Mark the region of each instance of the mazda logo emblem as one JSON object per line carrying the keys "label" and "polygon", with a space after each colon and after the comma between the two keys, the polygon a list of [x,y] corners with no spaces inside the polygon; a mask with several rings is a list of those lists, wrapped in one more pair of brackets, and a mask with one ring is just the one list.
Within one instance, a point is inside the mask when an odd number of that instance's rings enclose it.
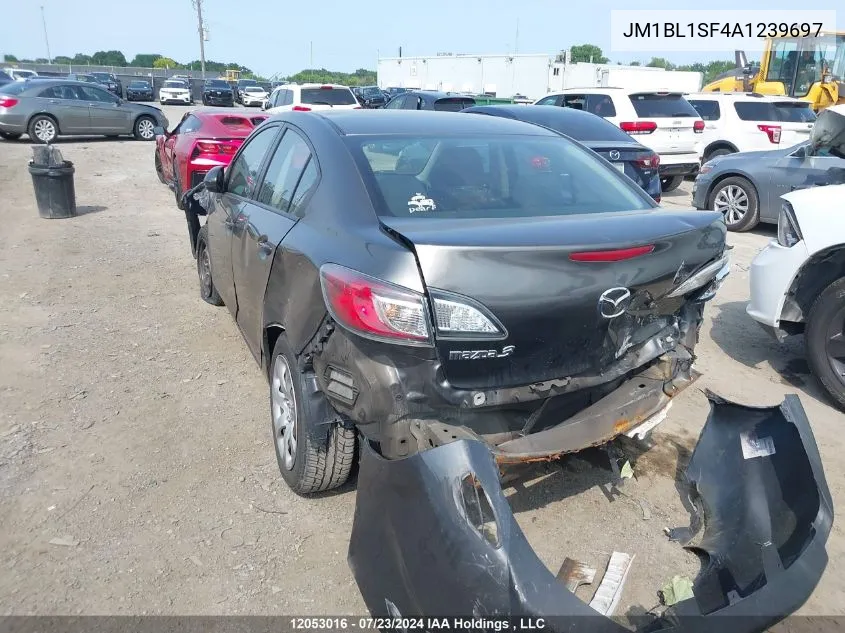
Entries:
{"label": "mazda logo emblem", "polygon": [[600,295],[598,302],[598,308],[601,316],[607,319],[611,319],[622,315],[627,309],[630,303],[631,297],[631,292],[627,288],[621,287],[615,287],[607,290]]}
{"label": "mazda logo emblem", "polygon": [[619,159],[620,157],[620,152],[616,150],[612,150],[611,152],[610,150],[609,157],[614,161]]}

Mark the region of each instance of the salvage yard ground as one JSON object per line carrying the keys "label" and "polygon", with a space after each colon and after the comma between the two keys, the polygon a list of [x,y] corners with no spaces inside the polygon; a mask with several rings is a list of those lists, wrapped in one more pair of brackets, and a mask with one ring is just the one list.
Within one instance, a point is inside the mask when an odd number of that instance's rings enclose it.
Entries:
{"label": "salvage yard ground", "polygon": [[[311,500],[294,496],[280,480],[270,439],[267,386],[227,310],[213,308],[200,300],[184,217],[153,171],[154,143],[94,138],[63,140],[56,145],[75,165],[78,218],[49,221],[38,218],[27,163],[31,155],[29,142],[0,142],[0,517],[0,600],[4,614],[363,614],[365,610],[346,560],[355,502],[355,483]],[[734,269],[714,303],[707,308],[697,366],[704,378],[676,399],[666,422],[655,431],[651,446],[627,445],[635,475],[611,501],[600,486],[613,478],[598,450],[530,469],[506,490],[520,525],[553,573],[567,555],[602,571],[614,549],[636,555],[617,615],[640,613],[658,604],[655,592],[675,574],[695,576],[698,561],[662,536],[664,526],[688,525],[674,482],[708,414],[704,387],[741,403],[778,405],[786,393],[799,393],[818,442],[836,507],[845,500],[845,416],[831,407],[807,369],[800,338],[779,346],[745,314],[749,262],[774,234],[766,226],[750,234],[730,234]],[[830,562],[821,583],[801,614],[845,614],[845,535],[836,521],[827,546]],[[663,198],[666,206],[689,206],[689,182]],[[168,106],[165,112],[174,126],[186,109]],[[578,591],[587,601],[596,586]]]}

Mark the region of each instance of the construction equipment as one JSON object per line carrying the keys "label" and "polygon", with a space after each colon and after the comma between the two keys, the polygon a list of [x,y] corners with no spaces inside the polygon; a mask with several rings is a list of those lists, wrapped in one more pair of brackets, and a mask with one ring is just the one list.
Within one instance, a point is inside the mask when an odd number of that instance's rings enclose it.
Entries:
{"label": "construction equipment", "polygon": [[838,103],[845,103],[845,32],[822,32],[816,37],[782,38],[767,38],[759,67],[748,64],[744,51],[736,51],[737,68],[721,75],[703,88],[703,92],[754,92],[767,95],[783,95],[809,101],[816,112]]}
{"label": "construction equipment", "polygon": [[239,81],[240,70],[228,69],[225,72],[225,80],[230,83]]}

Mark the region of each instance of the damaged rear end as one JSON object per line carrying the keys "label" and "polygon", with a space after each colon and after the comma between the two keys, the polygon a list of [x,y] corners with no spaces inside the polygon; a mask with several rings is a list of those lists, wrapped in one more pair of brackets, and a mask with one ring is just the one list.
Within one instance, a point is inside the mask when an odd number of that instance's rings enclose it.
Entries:
{"label": "damaged rear end", "polygon": [[[625,631],[621,623],[604,617],[570,591],[541,562],[518,525],[500,486],[499,471],[488,447],[479,441],[461,440],[398,460],[385,460],[366,444],[362,456],[349,562],[365,602],[374,616],[396,617],[457,616],[464,618],[543,617],[546,630]],[[763,631],[802,605],[816,586],[827,563],[826,542],[833,522],[833,507],[814,437],[797,396],[788,396],[779,407],[753,408],[731,403],[710,394],[711,411],[683,476],[686,495],[694,508],[689,527],[669,531],[669,537],[699,554],[704,562],[693,584],[693,597],[677,602],[658,617],[638,622],[637,631]]]}

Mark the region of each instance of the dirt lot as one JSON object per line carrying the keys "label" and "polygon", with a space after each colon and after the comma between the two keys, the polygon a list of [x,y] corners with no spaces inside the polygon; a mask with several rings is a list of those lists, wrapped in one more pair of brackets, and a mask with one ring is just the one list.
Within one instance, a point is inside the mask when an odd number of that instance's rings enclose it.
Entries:
{"label": "dirt lot", "polygon": [[[26,163],[31,154],[29,142],[0,142],[0,218],[0,449],[0,604],[8,614],[363,614],[364,608],[345,559],[356,495],[354,482],[334,494],[306,500],[291,494],[279,479],[270,438],[266,385],[227,311],[201,302],[183,216],[153,170],[153,143],[87,139],[60,142],[60,150],[75,163],[79,218],[50,221],[38,218]],[[655,591],[675,573],[694,575],[698,562],[661,536],[663,527],[687,524],[673,484],[678,458],[687,456],[708,413],[707,401],[697,388],[677,398],[667,420],[654,434],[653,445],[630,452],[637,478],[625,484],[625,495],[610,502],[598,486],[612,477],[596,451],[525,474],[519,487],[506,490],[525,532],[553,573],[567,555],[603,570],[613,549],[636,555],[619,614],[656,605]],[[745,315],[749,262],[774,234],[765,228],[729,238],[734,248],[734,271],[708,313],[699,348],[698,368],[705,375],[697,385],[745,403],[777,404],[786,393],[799,393],[813,426],[836,503],[845,499],[843,415],[830,407],[806,367],[800,338],[780,347]],[[831,563],[803,613],[845,614],[845,537],[835,524],[827,547]],[[689,182],[665,198],[665,205],[687,206]],[[173,125],[185,110],[173,107],[166,110]]]}

